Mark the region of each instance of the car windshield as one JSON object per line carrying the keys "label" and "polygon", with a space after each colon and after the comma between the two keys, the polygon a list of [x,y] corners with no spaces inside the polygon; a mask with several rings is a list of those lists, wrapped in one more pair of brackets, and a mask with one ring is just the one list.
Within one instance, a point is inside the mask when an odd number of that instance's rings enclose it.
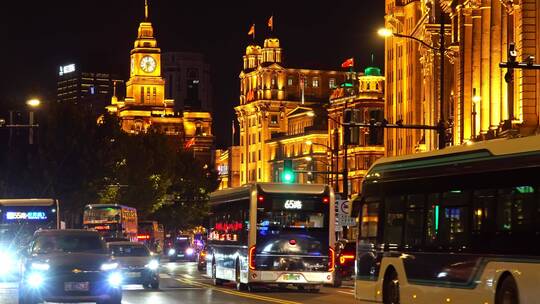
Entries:
{"label": "car windshield", "polygon": [[176,241],[174,245],[174,247],[182,249],[185,249],[189,247],[190,245],[189,241],[187,240],[179,240],[181,241]]}
{"label": "car windshield", "polygon": [[120,257],[124,256],[125,257],[133,256],[131,257],[141,257],[150,256],[150,252],[145,246],[139,245],[110,245],[111,250],[114,256]]}
{"label": "car windshield", "polygon": [[105,252],[105,247],[103,242],[99,236],[89,235],[42,235],[37,237],[33,244],[32,249],[32,254],[45,254],[55,252]]}

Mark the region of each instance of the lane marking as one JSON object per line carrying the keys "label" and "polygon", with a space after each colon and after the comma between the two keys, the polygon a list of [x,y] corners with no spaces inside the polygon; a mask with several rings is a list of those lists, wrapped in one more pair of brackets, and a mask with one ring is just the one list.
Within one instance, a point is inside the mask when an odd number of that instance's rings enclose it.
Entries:
{"label": "lane marking", "polygon": [[193,285],[198,286],[232,295],[242,297],[249,298],[262,301],[273,303],[284,304],[302,304],[302,303],[275,298],[264,296],[252,294],[245,293],[241,292],[218,287],[208,284],[197,282],[191,280],[185,279],[175,279],[184,283]]}
{"label": "lane marking", "polygon": [[338,290],[337,292],[349,295],[354,295],[354,292],[342,291]]}

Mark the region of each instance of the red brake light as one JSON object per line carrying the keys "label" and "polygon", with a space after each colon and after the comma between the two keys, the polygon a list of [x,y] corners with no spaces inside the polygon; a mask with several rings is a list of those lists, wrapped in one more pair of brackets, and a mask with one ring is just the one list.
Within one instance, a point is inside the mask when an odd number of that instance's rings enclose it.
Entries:
{"label": "red brake light", "polygon": [[331,202],[330,201],[329,197],[324,197],[323,199],[323,203],[327,204],[327,203]]}
{"label": "red brake light", "polygon": [[264,200],[264,196],[260,195],[258,197],[258,201],[261,202],[265,201]]}
{"label": "red brake light", "polygon": [[335,267],[335,252],[333,248],[331,247],[329,247],[329,257],[328,270],[329,272],[333,272]]}
{"label": "red brake light", "polygon": [[353,255],[341,255],[339,258],[339,263],[343,265],[348,260],[354,260],[355,256]]}
{"label": "red brake light", "polygon": [[291,239],[290,241],[289,239],[289,244],[294,246],[295,245],[297,244],[297,241],[293,239]]}
{"label": "red brake light", "polygon": [[248,257],[249,268],[250,270],[254,270],[256,269],[255,260],[256,255],[255,252],[256,248],[257,247],[253,246],[249,248],[249,252]]}

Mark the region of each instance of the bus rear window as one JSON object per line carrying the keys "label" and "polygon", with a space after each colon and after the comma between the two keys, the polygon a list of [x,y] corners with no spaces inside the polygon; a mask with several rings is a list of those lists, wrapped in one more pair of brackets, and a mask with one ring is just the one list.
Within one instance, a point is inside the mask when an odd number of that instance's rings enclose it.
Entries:
{"label": "bus rear window", "polygon": [[263,230],[268,227],[291,228],[325,228],[325,214],[321,212],[301,211],[259,211],[257,222],[257,226],[259,230]]}

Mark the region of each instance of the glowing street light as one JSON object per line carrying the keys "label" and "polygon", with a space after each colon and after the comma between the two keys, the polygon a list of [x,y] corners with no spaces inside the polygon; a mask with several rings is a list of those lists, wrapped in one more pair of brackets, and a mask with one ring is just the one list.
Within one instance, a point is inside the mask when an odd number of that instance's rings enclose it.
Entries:
{"label": "glowing street light", "polygon": [[382,28],[378,30],[378,35],[382,36],[383,37],[390,37],[394,35],[393,31],[390,29],[386,28]]}
{"label": "glowing street light", "polygon": [[39,107],[41,105],[41,101],[39,99],[35,98],[31,99],[30,99],[25,103],[29,106],[33,108]]}

